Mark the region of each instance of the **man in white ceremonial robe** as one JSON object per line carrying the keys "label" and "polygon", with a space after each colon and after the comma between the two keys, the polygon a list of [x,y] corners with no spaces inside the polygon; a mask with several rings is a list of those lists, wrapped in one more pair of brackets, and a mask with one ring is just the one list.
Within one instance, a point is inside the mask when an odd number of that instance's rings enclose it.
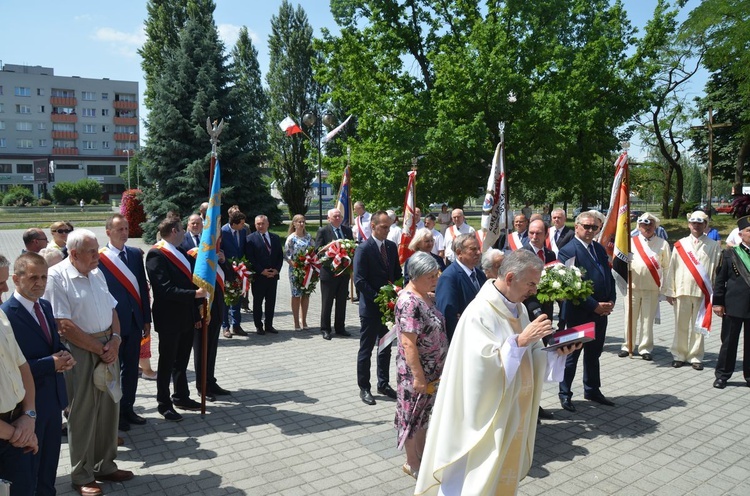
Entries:
{"label": "man in white ceremonial robe", "polygon": [[543,381],[557,382],[563,379],[566,355],[580,348],[580,343],[552,352],[544,351],[541,339],[553,332],[552,323],[544,314],[531,323],[522,301],[536,293],[543,265],[540,259],[529,250],[516,250],[505,257],[498,277],[486,283],[461,317],[448,353],[427,435],[427,439],[415,490],[416,495],[511,495],[516,493],[519,483],[527,474],[532,462],[538,411]]}

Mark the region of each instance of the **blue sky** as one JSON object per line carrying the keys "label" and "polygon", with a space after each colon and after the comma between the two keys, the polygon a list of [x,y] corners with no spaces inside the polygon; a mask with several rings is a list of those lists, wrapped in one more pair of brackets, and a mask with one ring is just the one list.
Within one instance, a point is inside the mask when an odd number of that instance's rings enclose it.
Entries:
{"label": "blue sky", "polygon": [[[145,0],[68,0],[64,2],[52,2],[48,0],[30,0],[22,1],[0,0],[0,10],[4,22],[0,34],[0,63],[38,65],[55,68],[55,75],[139,81],[140,92],[144,89],[140,60],[136,50],[144,43],[143,23],[147,15]],[[236,40],[240,27],[247,26],[259,54],[259,60],[264,76],[268,65],[267,41],[270,33],[270,18],[278,12],[280,0],[216,0],[215,20],[222,38],[229,50]],[[326,0],[296,0],[293,5],[302,5],[317,36],[323,26],[334,32],[337,30]],[[657,0],[623,0],[629,16],[635,26],[641,28],[650,17]],[[691,96],[701,94],[706,77],[703,73],[694,83],[689,92]],[[689,0],[686,12],[700,4],[699,0]]]}

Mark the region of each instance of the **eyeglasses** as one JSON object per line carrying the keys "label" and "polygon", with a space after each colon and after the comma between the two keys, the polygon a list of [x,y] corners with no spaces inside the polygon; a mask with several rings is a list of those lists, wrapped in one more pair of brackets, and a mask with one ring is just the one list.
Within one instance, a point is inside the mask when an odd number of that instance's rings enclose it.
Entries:
{"label": "eyeglasses", "polygon": [[46,237],[42,238],[35,238],[35,240],[41,241],[48,242],[48,238]]}
{"label": "eyeglasses", "polygon": [[72,230],[64,229],[58,229],[52,231],[53,233],[64,234],[68,234],[72,232]]}
{"label": "eyeglasses", "polygon": [[599,230],[599,226],[595,224],[577,224],[585,230],[588,231],[595,231]]}

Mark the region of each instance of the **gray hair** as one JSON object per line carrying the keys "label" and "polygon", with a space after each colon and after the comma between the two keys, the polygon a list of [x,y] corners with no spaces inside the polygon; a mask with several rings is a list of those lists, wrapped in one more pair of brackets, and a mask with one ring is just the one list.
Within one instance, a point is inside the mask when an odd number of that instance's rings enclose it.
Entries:
{"label": "gray hair", "polygon": [[481,266],[483,271],[486,272],[492,269],[495,261],[498,255],[504,258],[504,254],[501,250],[494,248],[489,248],[482,256]]}
{"label": "gray hair", "polygon": [[454,239],[453,244],[453,251],[456,253],[462,253],[468,240],[476,240],[475,234],[473,233],[461,234]]}
{"label": "gray hair", "polygon": [[434,238],[433,234],[431,230],[425,227],[426,228],[421,228],[416,230],[414,237],[410,243],[408,248],[413,251],[417,251],[418,245],[422,242],[428,237],[432,237]]}
{"label": "gray hair", "polygon": [[48,265],[50,267],[62,261],[64,258],[62,251],[56,248],[50,247],[45,247],[37,253],[44,258]]}
{"label": "gray hair", "polygon": [[66,245],[69,251],[76,250],[80,249],[83,245],[86,239],[97,241],[96,235],[91,231],[87,229],[77,229],[72,232],[69,235],[66,242]]}
{"label": "gray hair", "polygon": [[0,268],[6,267],[10,267],[10,261],[4,255],[0,254]]}
{"label": "gray hair", "polygon": [[435,272],[439,270],[439,266],[437,262],[430,253],[418,251],[412,255],[409,259],[408,271],[410,280],[415,280],[424,275]]}
{"label": "gray hair", "polygon": [[528,270],[536,270],[541,271],[544,267],[544,263],[540,260],[536,254],[529,250],[522,249],[518,249],[505,256],[499,270],[499,276],[504,278],[507,274],[511,273],[519,275]]}
{"label": "gray hair", "polygon": [[575,224],[580,224],[583,219],[589,219],[600,220],[603,224],[603,219],[600,213],[594,210],[587,210],[589,211],[584,211],[579,214],[575,219]]}

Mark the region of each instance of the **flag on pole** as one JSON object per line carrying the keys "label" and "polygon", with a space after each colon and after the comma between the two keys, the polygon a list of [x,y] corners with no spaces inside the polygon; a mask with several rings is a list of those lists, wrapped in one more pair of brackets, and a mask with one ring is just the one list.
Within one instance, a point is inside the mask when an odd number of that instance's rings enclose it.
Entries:
{"label": "flag on pole", "polygon": [[324,143],[328,141],[337,135],[348,123],[352,116],[353,115],[349,115],[341,124],[334,129],[329,132],[326,136],[322,138],[322,142]]}
{"label": "flag on pole", "polygon": [[501,142],[497,145],[487,185],[486,193],[482,208],[482,216],[481,227],[485,234],[482,246],[482,251],[485,251],[496,242],[500,235],[500,231],[506,227],[505,203],[506,191],[506,185],[504,163],[504,138]]}
{"label": "flag on pole", "polygon": [[350,169],[348,165],[344,169],[341,185],[339,191],[336,208],[341,212],[343,220],[343,224],[347,226],[352,226],[352,206],[350,192]]}
{"label": "flag on pole", "polygon": [[193,277],[194,284],[208,292],[208,314],[206,318],[210,318],[210,311],[214,300],[218,261],[217,248],[220,226],[221,195],[220,190],[220,167],[218,159],[215,164],[214,176],[209,199],[209,204],[197,254]]}
{"label": "flag on pole", "polygon": [[630,258],[630,235],[628,214],[629,210],[628,158],[627,151],[623,151],[615,163],[615,176],[613,184],[608,212],[601,231],[597,239],[605,248],[612,261],[612,272],[618,287],[624,294],[627,288],[628,270],[628,265]]}
{"label": "flag on pole", "polygon": [[302,133],[303,131],[291,117],[288,116],[278,124],[281,130],[285,132],[287,136],[291,136],[297,133]]}
{"label": "flag on pole", "polygon": [[408,171],[408,180],[403,211],[403,223],[401,236],[398,248],[399,259],[399,263],[403,265],[406,261],[414,252],[409,249],[409,245],[414,236],[416,229],[416,225],[414,221],[415,195],[415,181],[417,170]]}

